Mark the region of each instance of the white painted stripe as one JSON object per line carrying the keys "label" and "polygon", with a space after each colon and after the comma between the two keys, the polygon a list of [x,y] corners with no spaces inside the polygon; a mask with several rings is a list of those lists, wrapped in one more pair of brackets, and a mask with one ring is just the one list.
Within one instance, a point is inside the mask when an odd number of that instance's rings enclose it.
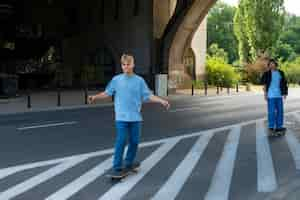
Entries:
{"label": "white painted stripe", "polygon": [[85,158],[80,158],[82,159],[76,159],[68,161],[51,168],[48,170],[39,174],[39,175],[33,177],[23,182],[16,185],[5,191],[0,193],[0,199],[3,200],[8,200],[17,196],[27,191],[44,182],[61,173],[85,160]]}
{"label": "white painted stripe", "polygon": [[29,169],[51,165],[57,164],[63,162],[68,162],[72,160],[79,159],[87,159],[91,157],[102,156],[102,155],[111,154],[113,153],[113,149],[109,149],[101,151],[100,151],[84,154],[83,154],[72,156],[56,159],[45,161],[31,163],[17,166],[5,168],[0,170],[0,180],[8,176],[21,171]]}
{"label": "white painted stripe", "polygon": [[58,126],[71,125],[79,123],[75,121],[70,121],[72,122],[64,122],[58,123],[46,124],[31,126],[17,128],[17,130],[26,130],[39,128],[43,128],[52,127]]}
{"label": "white painted stripe", "polygon": [[225,106],[212,106],[200,107],[202,106],[195,107],[191,107],[176,109],[175,109],[168,111],[172,113],[177,112],[182,112],[186,111],[201,110],[210,111],[212,112],[220,110],[225,111],[231,110],[234,109],[238,109],[247,107],[246,103],[245,105],[241,105],[233,104],[234,105],[227,106],[223,107]]}
{"label": "white painted stripe", "polygon": [[295,117],[298,122],[300,122],[300,114],[298,112],[294,112],[292,115]]}
{"label": "white painted stripe", "polygon": [[106,171],[112,167],[112,157],[110,157],[110,158],[106,160],[87,172],[58,191],[46,198],[45,200],[65,200],[69,198],[87,185],[95,180],[100,176],[104,174],[105,172]]}
{"label": "white painted stripe", "polygon": [[195,107],[182,108],[172,109],[174,110],[169,110],[170,113],[179,112],[185,111],[196,110],[203,109],[203,107],[197,106]]}
{"label": "white painted stripe", "polygon": [[289,146],[290,151],[292,154],[295,164],[297,170],[300,170],[300,145],[298,140],[294,134],[295,133],[290,130],[287,130],[286,138],[288,146]]}
{"label": "white painted stripe", "polygon": [[273,162],[271,155],[270,146],[269,147],[268,137],[266,134],[264,125],[264,121],[261,121],[256,123],[256,142],[257,164],[257,188],[258,192],[271,192],[275,191],[277,187],[277,183],[274,169]]}
{"label": "white painted stripe", "polygon": [[118,200],[122,198],[125,194],[139,182],[152,168],[177,144],[179,140],[177,139],[173,139],[168,142],[164,144],[160,147],[145,160],[142,162],[140,171],[136,175],[128,177],[127,177],[126,181],[120,183],[114,186],[102,196],[98,199],[101,200]]}
{"label": "white painted stripe", "polygon": [[186,181],[190,175],[201,157],[209,142],[213,135],[213,132],[210,133],[199,137],[199,138],[193,146],[182,162],[178,166],[167,181],[155,195],[152,199],[153,200],[157,200],[168,199],[170,200],[175,199],[178,194]]}
{"label": "white painted stripe", "polygon": [[[83,154],[75,155],[56,159],[31,163],[15,166],[2,169],[0,169],[0,180],[3,178],[15,173],[21,171],[28,169],[50,165],[74,159],[83,157],[88,158],[105,155],[110,154],[112,154],[114,150],[111,148],[112,149],[107,149],[100,151]],[[153,141],[149,142],[145,142],[139,145],[141,147],[147,147],[156,145],[167,142],[174,139],[179,139],[177,140],[185,139],[197,136],[208,134],[212,131],[217,132],[222,131],[228,129],[230,129],[236,125],[229,125],[223,127],[205,130],[206,131],[197,132],[188,134],[184,134],[179,136],[171,137]],[[251,121],[239,123],[237,125],[242,126],[254,123],[258,120],[251,120]]]}
{"label": "white painted stripe", "polygon": [[[107,149],[95,152],[86,153],[84,154],[74,155],[66,157],[44,161],[29,163],[11,167],[0,169],[0,180],[8,176],[21,171],[34,168],[39,167],[55,164],[78,158],[85,157],[86,159],[88,158],[105,155],[114,153],[112,148],[109,149]],[[179,139],[179,140],[207,134],[211,132],[212,131],[217,132],[225,130],[230,129],[236,126],[244,126],[246,125],[255,123],[262,120],[265,120],[265,118],[260,118],[258,119],[252,120],[222,127],[210,129],[203,131],[187,134],[183,134],[178,136],[166,138],[158,140],[147,142],[142,143],[139,147],[147,147],[160,144],[166,142],[167,142],[173,139]],[[300,111],[295,111],[285,114],[287,115],[291,115]]]}
{"label": "white painted stripe", "polygon": [[210,186],[208,191],[205,197],[205,200],[227,200],[229,196],[229,193],[231,182],[234,166],[234,164],[238,147],[240,137],[241,127],[238,126],[233,128],[229,134],[229,135],[225,144],[223,153],[222,154],[221,158],[219,161]]}

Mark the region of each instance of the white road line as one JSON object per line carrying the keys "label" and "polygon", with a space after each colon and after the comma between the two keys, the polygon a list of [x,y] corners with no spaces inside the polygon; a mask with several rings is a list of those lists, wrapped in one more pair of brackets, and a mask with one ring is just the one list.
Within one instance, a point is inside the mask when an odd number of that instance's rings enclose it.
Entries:
{"label": "white road line", "polygon": [[267,136],[265,130],[264,123],[265,122],[261,121],[256,123],[256,142],[257,164],[257,188],[258,192],[271,192],[275,191],[277,187],[277,183],[274,169],[273,162],[270,150],[270,148]]}
{"label": "white road line", "polygon": [[87,159],[83,158],[80,158],[82,159],[77,159],[71,160],[67,162],[63,162],[63,163],[51,168],[50,169],[35,176],[25,181],[14,186],[7,190],[0,193],[0,199],[3,200],[8,200],[15,197],[19,195],[44,182],[61,173]]}
{"label": "white road line", "polygon": [[71,161],[75,159],[87,159],[93,157],[105,155],[114,153],[113,152],[113,149],[109,149],[101,151],[100,151],[84,154],[76,155],[62,158],[45,161],[37,162],[10,167],[2,169],[0,169],[0,180],[8,176],[13,174],[24,170],[31,169],[39,167],[52,165],[57,164],[63,162],[67,162]]}
{"label": "white road line", "polygon": [[241,127],[238,126],[233,128],[229,134],[226,142],[224,148],[222,155],[217,165],[217,167],[213,177],[208,191],[205,197],[205,200],[227,200],[229,196],[229,193],[231,182],[234,166],[234,164],[238,147],[240,136],[241,131]]}
{"label": "white road line", "polygon": [[[112,148],[99,151],[82,154],[69,156],[61,158],[54,159],[46,161],[42,161],[24,164],[0,169],[0,180],[8,176],[21,171],[38,167],[46,166],[54,164],[56,164],[77,158],[85,157],[86,159],[88,158],[105,155],[110,154],[112,154],[114,150]],[[171,137],[153,141],[141,143],[140,147],[146,147],[160,144],[166,142],[167,142],[173,139],[179,139],[179,140],[193,137],[207,134],[211,132],[212,131],[217,132],[225,130],[230,129],[236,126],[244,126],[246,125],[255,123],[262,120],[265,120],[265,118],[261,118],[253,120],[252,120],[235,124],[231,125],[229,125],[217,128],[209,129],[202,131],[188,134],[184,134],[179,136]],[[294,111],[286,114],[286,115],[290,115],[300,111]]]}
{"label": "white road line", "polygon": [[[35,162],[11,167],[0,169],[0,180],[14,173],[28,169],[50,165],[55,164],[66,161],[81,157],[85,157],[88,158],[105,155],[113,153],[114,149],[110,148],[111,149],[107,149],[100,151],[88,153],[76,155],[45,161]],[[250,121],[244,122],[233,125],[230,125],[218,128],[210,129],[198,132],[183,135],[172,137],[162,139],[148,142],[143,142],[145,143],[140,144],[140,147],[147,147],[157,145],[174,139],[178,139],[180,140],[202,135],[208,134],[212,131],[217,132],[232,128],[233,127],[237,125],[242,126],[254,123],[258,120],[252,120]]]}
{"label": "white road line", "polygon": [[290,130],[287,130],[286,139],[287,143],[289,147],[290,151],[292,154],[297,171],[298,170],[300,170],[300,144],[298,140],[294,134],[295,133]]}
{"label": "white road line", "polygon": [[63,122],[59,123],[45,124],[38,125],[32,126],[22,127],[16,129],[18,130],[26,130],[33,129],[42,128],[53,127],[58,126],[71,125],[79,123],[75,121],[70,121],[72,122]]}
{"label": "white road line", "polygon": [[210,132],[210,133],[199,137],[199,138],[193,146],[182,162],[178,166],[167,181],[155,195],[152,199],[153,200],[157,200],[168,199],[170,200],[175,199],[178,194],[186,181],[192,172],[194,168],[200,159],[209,142],[213,135],[213,132]]}
{"label": "white road line", "polygon": [[296,119],[299,123],[300,121],[300,114],[298,112],[294,112],[293,115]]}
{"label": "white road line", "polygon": [[66,200],[79,191],[87,185],[95,180],[100,176],[104,174],[105,172],[106,171],[112,167],[112,157],[110,157],[103,162],[98,165],[81,176],[53,194],[46,198],[45,200]]}
{"label": "white road line", "polygon": [[120,199],[142,179],[152,168],[178,143],[179,139],[172,139],[164,144],[160,147],[145,160],[142,162],[140,171],[134,176],[128,177],[126,181],[120,183],[114,186],[102,196],[98,199],[101,200],[118,200]]}
{"label": "white road line", "polygon": [[189,111],[198,110],[203,110],[212,112],[220,110],[224,111],[228,111],[228,110],[230,111],[232,109],[237,109],[246,107],[248,105],[240,105],[232,104],[234,105],[226,106],[221,106],[217,105],[217,107],[211,106],[205,106],[207,107],[200,106],[194,107],[190,107],[175,109],[169,111],[170,113],[179,112]]}
{"label": "white road line", "polygon": [[173,113],[176,112],[188,111],[192,110],[196,110],[203,109],[203,107],[197,106],[194,107],[182,108],[180,108],[174,109],[167,112]]}

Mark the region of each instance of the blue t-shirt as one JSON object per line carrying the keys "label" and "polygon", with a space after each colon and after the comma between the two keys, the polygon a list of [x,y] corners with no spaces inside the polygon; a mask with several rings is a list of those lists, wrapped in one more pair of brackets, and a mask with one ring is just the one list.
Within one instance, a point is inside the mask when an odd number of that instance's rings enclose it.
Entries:
{"label": "blue t-shirt", "polygon": [[129,76],[125,74],[117,75],[110,81],[105,90],[105,93],[110,96],[114,96],[115,120],[118,121],[125,121],[129,122],[134,121],[142,121],[141,110],[142,103],[149,100],[149,98],[152,94],[143,78],[135,74]]}
{"label": "blue t-shirt", "polygon": [[280,87],[280,82],[282,77],[281,76],[278,70],[274,70],[276,71],[272,71],[272,77],[270,85],[268,91],[268,98],[278,98],[282,97]]}

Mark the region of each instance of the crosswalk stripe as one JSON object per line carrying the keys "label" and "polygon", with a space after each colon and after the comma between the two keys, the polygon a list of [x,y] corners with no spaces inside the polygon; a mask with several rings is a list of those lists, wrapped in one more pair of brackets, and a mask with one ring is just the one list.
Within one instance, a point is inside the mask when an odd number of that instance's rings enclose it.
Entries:
{"label": "crosswalk stripe", "polygon": [[272,160],[270,148],[267,136],[265,130],[264,125],[264,121],[260,121],[256,123],[256,143],[257,165],[257,188],[258,192],[271,192],[275,191],[277,187],[277,183],[273,164],[273,160]]}
{"label": "crosswalk stripe", "polygon": [[238,147],[241,129],[242,128],[238,126],[233,128],[229,134],[226,142],[224,148],[221,158],[219,161],[210,186],[208,191],[205,197],[205,200],[226,200],[228,199],[231,181],[234,167],[234,164]]}
{"label": "crosswalk stripe", "polygon": [[[171,137],[148,142],[143,142],[139,147],[146,147],[156,145],[161,145],[157,151],[156,151],[142,163],[142,169],[137,175],[127,178],[125,182],[117,185],[113,187],[98,199],[120,199],[130,191],[174,146],[178,141],[193,137],[199,137],[199,139],[185,157],[176,168],[168,179],[156,194],[152,198],[153,200],[162,199],[175,199],[192,172],[213,135],[221,131],[230,130],[223,151],[212,179],[211,184],[205,197],[205,200],[228,199],[232,176],[234,168],[237,150],[238,149],[241,127],[252,123],[256,123],[256,147],[257,169],[257,192],[272,192],[276,190],[278,186],[272,156],[264,122],[265,119],[257,119],[249,121],[208,130]],[[113,153],[113,148],[100,151],[77,155],[70,156],[62,158],[32,163],[1,169],[0,170],[0,180],[18,172],[29,169],[45,166],[56,165],[46,171],[24,181],[0,193],[0,199],[10,199],[23,193],[29,190],[87,159],[97,156],[107,155]],[[109,158],[77,178],[49,196],[46,200],[54,200],[68,199],[82,189],[95,180],[111,167],[112,158]],[[287,130],[286,139],[288,147],[292,155],[297,170],[300,170],[300,142],[292,130]],[[288,113],[293,116],[300,122],[300,115],[297,111]],[[197,156],[194,155],[197,151]]]}
{"label": "crosswalk stripe", "polygon": [[185,157],[184,159],[175,170],[167,181],[151,200],[171,199],[175,199],[177,195],[190,175],[201,157],[209,142],[213,135],[213,132],[208,133],[208,134],[200,136],[189,152]]}
{"label": "crosswalk stripe", "polygon": [[35,176],[23,182],[18,184],[11,188],[1,193],[0,194],[0,199],[3,200],[8,200],[19,195],[44,182],[61,173],[87,159],[85,158],[79,158],[81,159],[76,159],[68,161],[69,162],[64,162],[54,167],[50,168],[50,169]]}
{"label": "crosswalk stripe", "polygon": [[295,165],[297,170],[300,170],[300,144],[298,140],[294,134],[294,132],[290,130],[287,130],[286,139],[288,146],[292,154]]}
{"label": "crosswalk stripe", "polygon": [[179,139],[172,139],[161,146],[145,160],[142,162],[140,171],[134,176],[126,178],[128,179],[124,182],[122,182],[114,186],[102,196],[98,199],[101,200],[119,200],[144,177],[166,154],[181,140]]}
{"label": "crosswalk stripe", "polygon": [[8,176],[21,171],[35,168],[52,165],[59,164],[63,162],[67,162],[78,159],[87,159],[93,157],[105,155],[114,153],[113,152],[113,149],[108,149],[106,150],[89,153],[72,156],[56,159],[45,161],[36,162],[17,166],[0,169],[0,180],[5,178]]}
{"label": "crosswalk stripe", "polygon": [[112,167],[112,157],[110,157],[103,162],[98,165],[81,176],[58,191],[46,198],[45,200],[65,200],[67,199],[76,193],[87,185],[95,180],[100,176],[104,174],[108,169]]}
{"label": "crosswalk stripe", "polygon": [[[107,149],[99,151],[75,155],[61,158],[45,161],[36,162],[27,164],[24,164],[16,166],[0,169],[0,180],[5,178],[11,175],[21,171],[35,168],[40,167],[58,164],[62,162],[67,162],[76,159],[80,159],[84,158],[87,159],[89,158],[111,154],[115,151],[112,147],[111,149]],[[140,147],[147,147],[161,144],[171,139],[175,138],[174,136],[173,138],[169,138],[157,140],[149,142],[145,142],[140,145]],[[182,137],[184,136],[176,136],[177,139],[178,138],[183,139],[187,137],[188,138],[193,136],[202,134],[202,132],[196,132],[198,133],[193,133],[189,135]]]}
{"label": "crosswalk stripe", "polygon": [[298,112],[294,112],[293,115],[297,120],[299,123],[300,121],[300,114]]}

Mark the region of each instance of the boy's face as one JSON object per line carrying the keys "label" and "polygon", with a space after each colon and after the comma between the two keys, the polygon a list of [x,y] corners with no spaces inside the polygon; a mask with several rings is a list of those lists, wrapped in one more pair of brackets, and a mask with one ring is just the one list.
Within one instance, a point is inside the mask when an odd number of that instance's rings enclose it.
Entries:
{"label": "boy's face", "polygon": [[134,73],[133,72],[133,70],[134,66],[132,62],[128,61],[123,61],[122,66],[123,73],[130,74]]}
{"label": "boy's face", "polygon": [[270,62],[269,67],[271,70],[276,70],[277,68],[276,64],[274,62]]}

